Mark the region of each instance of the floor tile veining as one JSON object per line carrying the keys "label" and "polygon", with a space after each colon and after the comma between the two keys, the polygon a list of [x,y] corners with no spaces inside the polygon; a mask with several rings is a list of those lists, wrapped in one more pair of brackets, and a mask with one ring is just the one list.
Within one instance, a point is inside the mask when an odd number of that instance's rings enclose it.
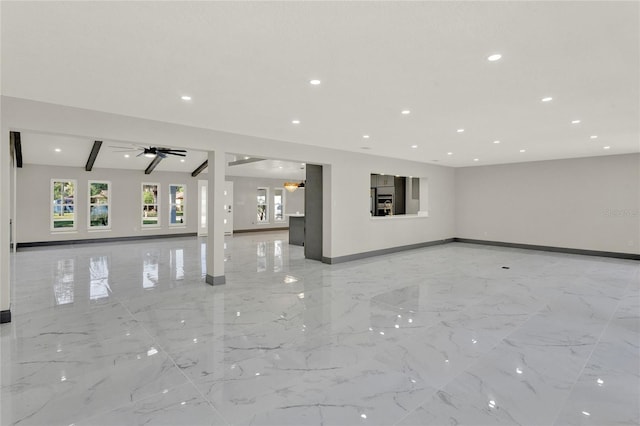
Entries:
{"label": "floor tile veining", "polygon": [[295,425],[590,424],[640,424],[640,263],[631,261],[454,243],[334,265],[305,260],[302,247],[288,245],[286,232],[267,232],[227,237],[225,255],[227,285],[212,287],[204,283],[206,244],[201,238],[174,238],[157,241],[59,247],[19,252],[13,258],[12,323],[0,325],[1,387],[0,425],[109,425],[138,424],[187,425]]}

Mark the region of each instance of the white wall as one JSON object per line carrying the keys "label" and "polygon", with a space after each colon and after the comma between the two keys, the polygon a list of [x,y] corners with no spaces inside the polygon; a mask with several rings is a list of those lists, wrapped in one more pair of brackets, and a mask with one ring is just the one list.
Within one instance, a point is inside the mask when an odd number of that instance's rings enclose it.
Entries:
{"label": "white wall", "polygon": [[[454,237],[455,179],[454,169],[435,165],[330,149],[179,125],[8,97],[3,97],[2,116],[9,130],[36,131],[48,133],[76,135],[96,140],[127,141],[147,145],[162,145],[220,152],[239,152],[248,155],[325,165],[323,244],[325,257],[337,257],[369,251]],[[429,218],[414,218],[370,219],[369,214],[370,173],[388,173],[409,176],[425,177],[429,179]]]}
{"label": "white wall", "polygon": [[621,155],[535,162],[456,169],[456,236],[463,238],[626,253],[640,254],[640,154]]}
{"label": "white wall", "polygon": [[[30,242],[55,241],[96,238],[106,238],[164,234],[195,233],[197,229],[197,179],[187,173],[167,172],[154,172],[149,175],[137,170],[103,169],[94,168],[92,172],[86,172],[84,168],[51,166],[24,164],[23,168],[18,169],[17,182],[17,241],[21,243]],[[77,231],[50,231],[51,180],[55,179],[73,179],[77,181],[75,204]],[[105,180],[111,182],[110,194],[111,198],[110,212],[111,230],[88,230],[88,180]],[[141,182],[160,183],[160,228],[142,228],[141,224]],[[169,226],[169,184],[186,184],[186,222],[184,226]]]}
{"label": "white wall", "polygon": [[[288,227],[288,216],[283,223],[273,221],[273,204],[274,188],[282,188],[285,180],[247,177],[226,176],[226,180],[234,182],[234,205],[233,220],[234,230],[264,229]],[[256,197],[256,192],[258,187],[265,187],[269,189],[269,222],[260,224],[256,223],[257,216]],[[304,214],[304,189],[299,189],[293,192],[284,191],[285,197],[285,214],[289,214],[299,212]]]}

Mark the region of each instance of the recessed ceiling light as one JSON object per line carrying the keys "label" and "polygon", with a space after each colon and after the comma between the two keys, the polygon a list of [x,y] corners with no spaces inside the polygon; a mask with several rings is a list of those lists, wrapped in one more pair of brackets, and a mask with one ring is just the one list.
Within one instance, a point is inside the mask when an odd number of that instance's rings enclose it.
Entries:
{"label": "recessed ceiling light", "polygon": [[403,110],[402,109],[401,114],[406,115],[410,114],[412,112],[409,110]]}
{"label": "recessed ceiling light", "polygon": [[520,149],[521,154],[522,153],[526,152],[526,150],[524,149]]}
{"label": "recessed ceiling light", "polygon": [[279,169],[283,169],[283,166],[279,166]]}
{"label": "recessed ceiling light", "polygon": [[248,156],[244,156],[244,160],[247,160],[251,157]]}
{"label": "recessed ceiling light", "polygon": [[578,124],[582,121],[580,120],[573,120],[572,119],[571,124]]}
{"label": "recessed ceiling light", "polygon": [[448,152],[447,155],[453,155],[453,152]]}
{"label": "recessed ceiling light", "polygon": [[61,152],[61,149],[59,148],[55,148],[54,151],[57,152]]}
{"label": "recessed ceiling light", "polygon": [[181,99],[184,101],[190,101],[192,99],[191,96],[183,95],[185,96],[181,96]]}
{"label": "recessed ceiling light", "polygon": [[465,129],[461,128],[456,130],[458,131],[456,132],[461,133],[465,131],[463,130]]}
{"label": "recessed ceiling light", "polygon": [[368,135],[363,135],[364,140],[365,139],[369,139],[371,137]]}
{"label": "recessed ceiling light", "polygon": [[472,161],[477,162],[480,160],[477,158],[476,158]]}
{"label": "recessed ceiling light", "polygon": [[493,143],[496,144],[500,144],[500,141],[498,140],[494,140]]}
{"label": "recessed ceiling light", "polygon": [[596,139],[599,137],[597,135],[594,135],[590,136],[590,139]]}
{"label": "recessed ceiling light", "polygon": [[125,159],[126,158],[129,158],[131,156],[128,154],[124,154]]}
{"label": "recessed ceiling light", "polygon": [[607,150],[611,148],[610,146],[604,146],[603,149]]}
{"label": "recessed ceiling light", "polygon": [[183,159],[179,160],[183,163],[185,162],[185,159]]}
{"label": "recessed ceiling light", "polygon": [[491,54],[487,59],[487,60],[492,61],[496,61],[500,59],[501,59],[502,55],[500,54]]}
{"label": "recessed ceiling light", "polygon": [[418,148],[418,145],[411,145],[411,148],[415,149]]}
{"label": "recessed ceiling light", "polygon": [[553,98],[551,97],[545,97],[541,99],[543,103],[544,102],[548,102],[552,101]]}
{"label": "recessed ceiling light", "polygon": [[305,166],[307,164],[305,163],[301,163],[301,166]]}
{"label": "recessed ceiling light", "polygon": [[291,123],[294,124],[300,124],[300,120],[292,120]]}
{"label": "recessed ceiling light", "polygon": [[313,79],[308,82],[312,85],[320,85],[321,83],[321,81],[317,79]]}

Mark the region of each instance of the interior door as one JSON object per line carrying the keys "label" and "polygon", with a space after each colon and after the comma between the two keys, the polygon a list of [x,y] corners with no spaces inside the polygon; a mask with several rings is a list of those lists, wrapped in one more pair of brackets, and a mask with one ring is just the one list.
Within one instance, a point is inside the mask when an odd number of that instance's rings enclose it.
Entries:
{"label": "interior door", "polygon": [[207,201],[208,181],[204,180],[198,180],[198,236],[207,236],[208,232],[207,213]]}
{"label": "interior door", "polygon": [[224,198],[224,208],[225,212],[224,219],[224,235],[233,235],[233,181],[225,181]]}

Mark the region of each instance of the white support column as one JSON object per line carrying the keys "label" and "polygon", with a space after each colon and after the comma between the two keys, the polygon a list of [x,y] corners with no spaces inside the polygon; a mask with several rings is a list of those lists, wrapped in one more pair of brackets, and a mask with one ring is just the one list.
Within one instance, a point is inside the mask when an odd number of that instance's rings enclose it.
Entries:
{"label": "white support column", "polygon": [[225,284],[224,265],[224,192],[225,170],[225,153],[220,151],[210,151],[208,154],[208,210],[207,214],[208,222],[207,250],[206,254],[207,258],[207,269],[206,282],[212,285]]}
{"label": "white support column", "polygon": [[[11,322],[10,299],[10,233],[11,201],[10,174],[11,168],[9,131],[0,124],[0,323]],[[0,118],[1,116],[1,106],[0,108]]]}

